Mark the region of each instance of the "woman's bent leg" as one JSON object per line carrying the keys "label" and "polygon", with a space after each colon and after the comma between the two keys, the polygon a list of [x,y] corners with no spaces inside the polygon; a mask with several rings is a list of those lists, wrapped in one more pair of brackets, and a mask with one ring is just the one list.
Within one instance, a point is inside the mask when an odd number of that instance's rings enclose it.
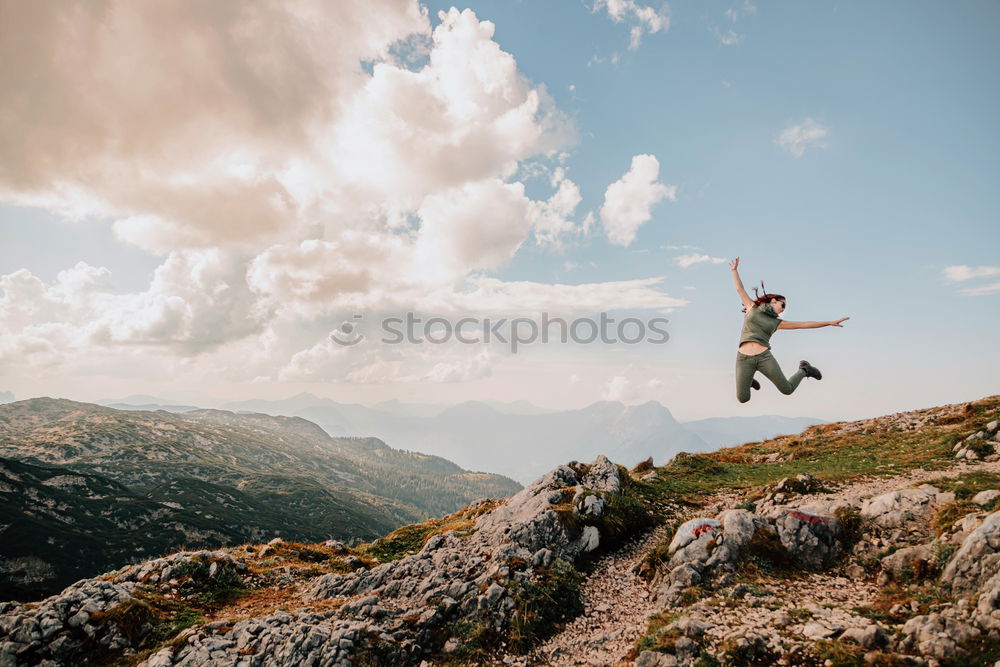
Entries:
{"label": "woman's bent leg", "polygon": [[751,391],[751,384],[754,374],[757,369],[757,361],[755,356],[738,353],[736,364],[736,380],[737,398],[740,403],[744,403],[750,401]]}
{"label": "woman's bent leg", "polygon": [[759,371],[769,379],[778,389],[782,393],[787,395],[793,393],[796,388],[806,376],[804,371],[800,370],[790,377],[786,379],[778,363],[771,352],[768,350],[758,355],[761,357],[759,367]]}

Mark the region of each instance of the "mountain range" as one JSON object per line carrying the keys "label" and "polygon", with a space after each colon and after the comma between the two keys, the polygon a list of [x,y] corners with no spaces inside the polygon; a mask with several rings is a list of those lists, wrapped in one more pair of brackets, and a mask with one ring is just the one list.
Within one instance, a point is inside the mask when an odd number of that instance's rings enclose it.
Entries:
{"label": "mountain range", "polygon": [[576,410],[545,410],[525,401],[510,403],[468,401],[448,406],[386,402],[370,407],[358,404],[343,403],[305,393],[280,401],[251,400],[225,404],[226,409],[300,416],[318,424],[333,436],[366,435],[380,438],[395,447],[442,456],[466,468],[487,470],[509,476],[525,485],[557,464],[570,459],[589,460],[601,452],[629,465],[652,456],[656,462],[665,462],[681,451],[699,453],[726,446],[797,432],[824,420],[770,416],[707,419],[680,424],[660,402],[650,401],[636,406],[604,400]]}
{"label": "mountain range", "polygon": [[0,405],[0,536],[0,598],[22,598],[58,588],[84,575],[181,546],[215,546],[276,537],[305,540],[370,538],[407,523],[453,511],[480,497],[506,497],[521,487],[503,476],[468,471],[440,457],[396,450],[375,438],[333,438],[315,424],[299,417],[241,414],[213,409],[184,412],[121,410],[98,405],[44,397]]}

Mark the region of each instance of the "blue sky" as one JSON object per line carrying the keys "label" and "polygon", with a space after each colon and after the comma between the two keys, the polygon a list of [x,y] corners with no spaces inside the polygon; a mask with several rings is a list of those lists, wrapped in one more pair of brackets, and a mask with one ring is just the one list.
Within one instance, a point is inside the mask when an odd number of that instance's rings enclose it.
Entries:
{"label": "blue sky", "polygon": [[[466,144],[454,158],[490,188],[520,183],[527,199],[541,203],[553,195],[557,167],[580,192],[558,247],[510,234],[507,213],[479,235],[476,209],[447,208],[465,176],[421,177],[442,165],[403,161],[396,178],[414,184],[411,195],[373,194],[350,210],[340,204],[370,172],[309,162],[310,174],[286,169],[278,179],[297,206],[294,221],[285,212],[254,245],[220,219],[236,204],[195,220],[182,177],[218,164],[210,149],[191,143],[196,159],[143,151],[142,140],[186,136],[192,124],[253,113],[259,124],[220,143],[219,156],[255,145],[253,164],[307,162],[303,148],[272,127],[314,132],[314,116],[252,100],[192,85],[192,115],[140,121],[125,62],[140,36],[153,44],[200,17],[178,14],[147,35],[97,34],[117,60],[98,65],[123,84],[83,106],[113,105],[122,126],[98,126],[110,136],[83,159],[65,147],[95,132],[85,123],[58,132],[23,109],[47,100],[28,90],[7,131],[30,136],[29,148],[68,161],[64,171],[19,155],[0,174],[0,276],[25,269],[36,279],[6,289],[7,324],[0,340],[0,387],[18,396],[61,395],[86,400],[138,392],[208,402],[255,396],[283,397],[304,389],[343,401],[525,399],[554,407],[577,407],[599,399],[659,400],[682,418],[768,413],[845,419],[972,399],[996,392],[1000,364],[994,348],[1000,325],[998,190],[1000,5],[993,3],[664,3],[492,2],[462,4],[496,27],[491,40],[513,59],[528,88],[503,80],[517,94],[544,89],[563,130],[550,141],[494,132],[522,149]],[[663,346],[533,347],[518,355],[462,349],[366,351],[364,360],[321,347],[324,335],[358,307],[374,314],[404,307],[374,296],[399,291],[399,283],[374,283],[345,296],[302,296],[293,286],[305,278],[340,290],[341,276],[315,276],[346,250],[355,258],[391,245],[400,229],[371,209],[402,211],[415,234],[438,210],[444,232],[413,252],[468,252],[473,259],[454,264],[450,279],[488,276],[505,284],[526,281],[556,309],[562,297],[549,287],[661,278],[652,291],[688,302],[669,310],[671,341]],[[789,374],[806,357],[826,376],[785,398],[768,385],[746,406],[734,401],[732,366],[742,317],[725,260],[739,255],[747,288],[761,280],[788,298],[787,320],[828,320],[850,315],[844,327],[777,333],[773,351]],[[325,79],[321,94],[303,86],[288,95],[355,104],[373,124],[407,123],[394,104],[405,94],[416,109],[420,91],[403,84],[376,89],[352,53],[372,55],[382,34],[351,49],[302,52],[321,65],[339,57],[345,73]],[[656,156],[657,182],[675,191],[655,202],[627,245],[614,243],[600,220],[609,185],[624,177],[636,155]],[[426,26],[402,3],[374,3],[352,15],[395,26],[418,56],[411,71],[426,65],[424,49],[451,4],[427,3]],[[377,151],[349,117],[316,135],[356,157]],[[75,71],[46,69],[45,49],[56,49],[56,31],[38,45],[37,76],[73,103]],[[644,316],[660,313],[654,293],[617,303],[613,286],[602,309]],[[56,285],[57,274],[81,261],[108,274],[86,273],[87,297]],[[366,215],[366,227],[384,235],[369,248],[336,241],[338,233]],[[253,261],[247,298],[207,299],[213,280],[240,282]],[[152,70],[152,102],[183,94],[169,72]],[[270,302],[275,317],[244,327],[251,298]],[[385,275],[405,256],[386,256],[349,274]],[[54,290],[44,316],[26,313],[36,289]],[[663,22],[655,32],[633,12],[644,7]],[[277,63],[295,45],[264,41]],[[797,143],[778,139],[796,127],[817,136]],[[681,268],[676,258],[692,253],[717,259]],[[149,178],[117,184],[123,169],[150,172]],[[461,53],[439,66],[461,77]],[[483,76],[505,76],[493,53]],[[19,79],[6,71],[5,89],[17,89]],[[235,45],[233,59],[256,62]],[[567,311],[586,313],[587,304],[570,303]],[[328,245],[304,251],[308,238]],[[324,248],[332,254],[304,268]],[[495,163],[478,156],[496,150]],[[150,283],[161,264],[163,281]]]}

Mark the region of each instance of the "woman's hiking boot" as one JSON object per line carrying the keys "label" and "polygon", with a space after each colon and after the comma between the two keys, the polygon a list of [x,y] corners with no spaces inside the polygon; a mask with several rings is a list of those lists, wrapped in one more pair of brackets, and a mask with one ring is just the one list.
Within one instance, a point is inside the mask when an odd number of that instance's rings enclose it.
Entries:
{"label": "woman's hiking boot", "polygon": [[800,361],[799,368],[804,371],[807,377],[811,377],[821,381],[822,375],[820,371],[809,363],[808,361],[803,360]]}

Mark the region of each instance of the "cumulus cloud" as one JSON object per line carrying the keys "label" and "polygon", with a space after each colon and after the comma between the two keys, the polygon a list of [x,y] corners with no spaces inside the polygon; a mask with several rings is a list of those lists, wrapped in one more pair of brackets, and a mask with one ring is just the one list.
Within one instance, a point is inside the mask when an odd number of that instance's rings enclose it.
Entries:
{"label": "cumulus cloud", "polygon": [[585,219],[584,224],[578,225],[570,219],[582,199],[578,186],[566,177],[564,169],[560,167],[554,171],[550,182],[555,191],[548,200],[529,202],[529,217],[538,245],[560,247],[564,238],[571,235],[585,234],[589,229],[591,219]]}
{"label": "cumulus cloud", "polygon": [[422,224],[413,249],[421,271],[440,280],[454,279],[476,269],[495,269],[507,263],[527,237],[531,223],[528,217],[529,202],[524,193],[524,187],[522,183],[506,184],[496,179],[484,182],[472,183],[426,198],[418,212]]}
{"label": "cumulus cloud", "polygon": [[0,190],[8,201],[42,205],[76,215],[98,214],[121,217],[121,237],[167,253],[171,247],[213,244],[220,241],[280,234],[306,202],[296,200],[287,181],[295,156],[311,152],[316,130],[336,122],[343,104],[366,82],[357,62],[386,58],[391,45],[411,34],[429,31],[428,19],[417,2],[261,3],[216,6],[194,1],[146,5],[120,1],[92,5],[10,3],[4,11],[5,37],[0,42],[0,82],[5,90],[19,91],[4,100],[5,122],[0,125],[0,143],[6,148],[0,171]]}
{"label": "cumulus cloud", "polygon": [[[80,262],[47,283],[25,269],[0,277],[0,364],[53,367],[116,350],[167,371],[194,367],[235,377],[301,380],[347,376],[359,382],[472,377],[490,365],[463,359],[406,364],[395,358],[346,358],[314,329],[326,317],[354,310],[419,309],[442,312],[522,311],[597,312],[608,305],[667,310],[687,303],[661,292],[658,278],[578,285],[502,281],[487,275],[505,266],[527,241],[549,251],[589,232],[595,215],[574,222],[582,192],[565,172],[565,149],[575,141],[574,127],[541,85],[524,78],[514,58],[493,40],[494,26],[469,10],[438,13],[436,27],[417,0],[268,1],[222,5],[186,0],[156,6],[114,0],[98,5],[11,3],[3,11],[6,30],[0,42],[0,82],[9,93],[1,104],[0,201],[47,208],[73,218],[111,218],[117,238],[162,257],[147,288],[125,293],[112,289],[109,270]],[[659,200],[674,197],[674,188],[656,182],[659,165],[652,156],[637,156],[622,180],[608,188],[600,218],[611,236],[626,246]],[[606,2],[611,18],[635,22],[640,35],[668,28],[667,14],[630,2]],[[526,160],[544,165],[551,190],[535,201],[515,177]]]}
{"label": "cumulus cloud", "polygon": [[829,133],[829,129],[808,116],[801,123],[789,126],[782,131],[776,139],[776,144],[796,157],[802,157],[809,148],[823,148],[827,145],[824,141]]}
{"label": "cumulus cloud", "polygon": [[155,271],[149,289],[139,293],[117,293],[110,288],[110,271],[81,262],[69,269],[60,272],[52,283],[46,284],[25,268],[0,277],[0,325],[12,355],[20,345],[29,345],[36,352],[42,349],[85,350],[92,346],[143,345],[170,348],[181,354],[196,354],[225,342],[259,332],[270,314],[256,302],[244,279],[245,264],[240,258],[218,250],[174,251]]}
{"label": "cumulus cloud", "polygon": [[695,264],[709,262],[715,264],[723,263],[727,260],[723,258],[712,257],[705,254],[692,253],[678,256],[675,259],[678,265],[682,268],[688,268]]}
{"label": "cumulus cloud", "polygon": [[[534,86],[521,75],[514,59],[492,40],[494,25],[469,11],[441,13],[435,31],[418,2],[370,1],[232,4],[215,9],[194,0],[153,6],[118,1],[95,7],[17,3],[5,9],[5,23],[12,28],[0,45],[0,83],[19,94],[6,97],[0,139],[6,154],[0,169],[0,197],[8,201],[42,206],[76,216],[114,217],[119,238],[164,255],[174,249],[232,244],[246,249],[314,235],[318,225],[328,231],[416,211],[426,197],[473,180],[509,177],[520,159],[554,150],[572,140],[572,125],[554,106],[543,86]],[[391,55],[393,46],[416,35],[429,41],[427,63],[418,69]],[[369,76],[359,65],[361,61],[376,62]]]}
{"label": "cumulus cloud", "polygon": [[618,245],[627,246],[631,244],[635,237],[638,228],[652,217],[651,208],[664,199],[676,201],[676,186],[669,186],[658,182],[659,172],[659,162],[653,155],[639,154],[632,158],[630,169],[617,181],[608,186],[605,195],[605,200],[600,210],[601,222],[611,242]]}
{"label": "cumulus cloud", "polygon": [[670,26],[669,8],[664,4],[657,8],[647,5],[643,5],[631,0],[596,0],[593,6],[593,12],[605,10],[610,19],[617,23],[628,23],[630,32],[629,50],[636,50],[640,45],[642,36],[668,30]]}

